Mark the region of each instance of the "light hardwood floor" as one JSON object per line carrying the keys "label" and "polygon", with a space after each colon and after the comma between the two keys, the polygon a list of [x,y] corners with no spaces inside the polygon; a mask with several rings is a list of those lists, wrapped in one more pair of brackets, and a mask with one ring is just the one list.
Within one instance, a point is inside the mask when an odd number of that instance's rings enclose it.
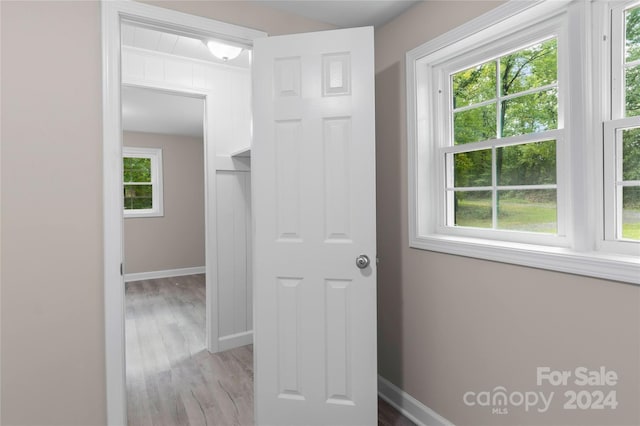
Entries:
{"label": "light hardwood floor", "polygon": [[[203,274],[179,277],[131,282],[126,284],[126,323],[127,409],[129,426],[187,425],[224,426],[253,426],[253,353],[251,345],[216,354],[210,354],[205,348],[205,280]],[[379,425],[390,426],[409,426],[414,424],[384,401],[379,400]]]}

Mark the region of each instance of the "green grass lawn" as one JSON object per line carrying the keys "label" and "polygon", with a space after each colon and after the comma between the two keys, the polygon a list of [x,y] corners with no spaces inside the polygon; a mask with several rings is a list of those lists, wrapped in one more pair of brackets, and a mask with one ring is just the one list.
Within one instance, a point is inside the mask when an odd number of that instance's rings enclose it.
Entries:
{"label": "green grass lawn", "polygon": [[[500,210],[498,216],[498,229],[515,230],[548,233],[556,233],[556,204],[551,202],[532,202],[527,200],[515,198],[501,198],[500,203]],[[458,226],[490,228],[492,224],[491,200],[466,199],[459,201],[456,218]]]}
{"label": "green grass lawn", "polygon": [[[502,198],[500,202],[500,211],[498,217],[498,229],[529,231],[533,232],[550,233],[556,233],[556,204],[549,202],[532,202],[524,199],[512,198]],[[466,199],[458,202],[458,206],[456,218],[458,226],[486,228],[492,228],[491,199]],[[640,240],[640,209],[630,212],[626,208],[627,216],[639,217],[637,221],[626,219],[623,225],[623,238],[629,239]]]}
{"label": "green grass lawn", "polygon": [[636,223],[627,223],[623,224],[623,238],[629,239],[640,240],[640,222]]}
{"label": "green grass lawn", "polygon": [[[500,210],[498,216],[498,229],[552,233],[556,232],[556,204],[551,202],[532,202],[527,200],[515,198],[501,198],[500,203]],[[458,226],[490,228],[492,223],[491,201],[487,199],[466,199],[459,201],[456,218]]]}
{"label": "green grass lawn", "polygon": [[640,240],[640,209],[630,211],[628,209],[624,212],[628,214],[624,216],[631,216],[637,219],[625,218],[624,220],[622,232],[623,238],[636,240]]}

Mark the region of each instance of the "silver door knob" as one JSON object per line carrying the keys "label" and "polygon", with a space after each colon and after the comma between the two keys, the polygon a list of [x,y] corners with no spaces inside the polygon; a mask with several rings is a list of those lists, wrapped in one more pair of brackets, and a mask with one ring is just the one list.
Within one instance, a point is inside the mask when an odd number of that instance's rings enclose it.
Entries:
{"label": "silver door knob", "polygon": [[356,258],[356,266],[360,269],[364,269],[369,266],[370,262],[369,256],[362,254]]}

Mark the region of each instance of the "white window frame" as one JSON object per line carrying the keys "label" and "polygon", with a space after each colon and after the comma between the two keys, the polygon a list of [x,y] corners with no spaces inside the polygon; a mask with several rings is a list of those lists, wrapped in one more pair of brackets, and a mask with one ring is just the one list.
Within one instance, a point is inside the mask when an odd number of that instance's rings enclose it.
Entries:
{"label": "white window frame", "polygon": [[[602,162],[602,121],[605,117],[597,107],[607,89],[600,71],[606,69],[594,56],[602,36],[598,31],[598,16],[592,13],[592,3],[579,1],[509,2],[449,32],[408,52],[406,56],[409,195],[409,241],[410,247],[632,283],[640,284],[640,245],[627,253],[609,250],[604,245],[603,231]],[[444,187],[442,163],[437,155],[437,141],[442,140],[442,129],[449,120],[438,109],[438,103],[433,101],[441,87],[435,87],[434,74],[438,66],[466,52],[496,48],[499,52],[501,41],[530,31],[534,32],[554,28],[558,35],[559,111],[565,110],[564,116],[559,114],[557,133],[559,222],[558,236],[531,233],[486,231],[444,226],[441,192]]]}
{"label": "white window frame", "polygon": [[[640,127],[640,116],[625,117],[625,78],[624,65],[625,57],[624,46],[626,37],[624,31],[624,11],[629,8],[640,6],[640,0],[627,1],[596,5],[598,12],[609,18],[603,21],[600,26],[605,34],[610,34],[610,43],[604,43],[601,56],[604,67],[610,74],[604,73],[603,79],[611,79],[610,93],[604,92],[604,104],[608,107],[603,111],[604,123],[603,169],[604,177],[603,195],[604,199],[604,224],[603,237],[600,247],[607,251],[625,254],[632,254],[636,253],[639,242],[621,239],[622,223],[621,199],[622,193],[622,187],[630,183],[622,184],[622,157],[622,144],[620,138],[620,132],[628,128]],[[636,187],[640,182],[632,182]]]}
{"label": "white window frame", "polygon": [[[563,67],[564,35],[560,19],[551,19],[507,37],[502,37],[497,42],[484,46],[474,48],[472,52],[466,52],[446,61],[445,66],[435,65],[431,67],[433,82],[439,86],[434,88],[439,96],[433,98],[435,112],[439,122],[446,125],[432,125],[437,132],[435,143],[439,145],[435,149],[435,160],[434,169],[438,179],[443,179],[447,174],[444,158],[445,153],[467,152],[472,145],[486,149],[555,139],[558,163],[562,162],[566,155],[566,144],[564,144],[564,112],[562,106],[565,95],[564,78],[560,71]],[[534,44],[543,39],[554,37],[558,39],[558,128],[547,131],[460,145],[449,145],[448,142],[452,139],[451,104],[452,95],[449,80],[450,75],[461,70]],[[563,202],[566,183],[566,169],[558,168],[556,186],[558,202],[557,207],[558,225],[557,235],[494,229],[482,229],[463,227],[454,227],[446,224],[451,221],[452,208],[447,208],[446,190],[452,185],[442,180],[437,200],[439,216],[436,223],[438,233],[463,236],[527,243],[545,244],[555,246],[566,246],[565,214],[566,206]],[[492,190],[498,187],[495,181],[492,185]],[[501,102],[498,96],[496,103]]]}
{"label": "white window frame", "polygon": [[[158,148],[134,147],[122,147],[122,154],[123,158],[145,158],[150,159],[151,171],[151,182],[149,183],[152,187],[152,209],[123,209],[124,218],[138,218],[161,217],[164,215],[163,202],[163,184],[162,161],[162,149]],[[129,183],[122,181],[122,188]]]}

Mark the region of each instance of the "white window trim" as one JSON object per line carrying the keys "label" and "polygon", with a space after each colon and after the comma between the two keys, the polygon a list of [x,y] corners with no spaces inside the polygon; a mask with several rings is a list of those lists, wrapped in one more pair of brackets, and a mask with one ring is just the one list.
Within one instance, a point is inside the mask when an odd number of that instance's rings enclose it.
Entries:
{"label": "white window trim", "polygon": [[[152,195],[152,203],[153,207],[150,209],[137,209],[133,210],[127,209],[123,209],[124,218],[139,218],[160,217],[164,216],[163,190],[162,155],[162,149],[158,148],[134,147],[122,147],[122,153],[123,157],[142,158],[149,158],[151,161],[151,175]],[[127,183],[123,182],[123,187]]]}
{"label": "white window trim", "polygon": [[[408,52],[406,56],[409,195],[409,241],[410,247],[612,280],[640,284],[640,245],[635,244],[632,253],[623,254],[607,251],[603,245],[602,180],[602,152],[602,120],[604,116],[591,105],[598,105],[602,93],[600,72],[604,68],[601,62],[594,61],[593,71],[590,66],[579,67],[578,73],[573,72],[566,85],[572,101],[566,105],[566,142],[571,153],[566,188],[567,211],[566,242],[558,245],[543,242],[501,241],[466,235],[458,235],[438,229],[438,215],[443,214],[433,207],[437,196],[435,186],[428,183],[434,179],[441,179],[434,170],[432,144],[426,143],[433,128],[429,123],[432,105],[425,101],[433,90],[431,68],[419,65],[429,55],[429,64],[436,64],[446,57],[447,49],[455,43],[457,50],[479,45],[489,35],[497,37],[515,27],[525,28],[561,14],[566,14],[570,48],[564,60],[571,63],[588,64],[592,47],[603,35],[590,29],[598,26],[591,23],[591,3],[579,1],[549,1],[527,2],[511,1],[443,35]],[[579,140],[583,144],[579,150],[571,149]],[[592,163],[593,169],[583,166]]]}

